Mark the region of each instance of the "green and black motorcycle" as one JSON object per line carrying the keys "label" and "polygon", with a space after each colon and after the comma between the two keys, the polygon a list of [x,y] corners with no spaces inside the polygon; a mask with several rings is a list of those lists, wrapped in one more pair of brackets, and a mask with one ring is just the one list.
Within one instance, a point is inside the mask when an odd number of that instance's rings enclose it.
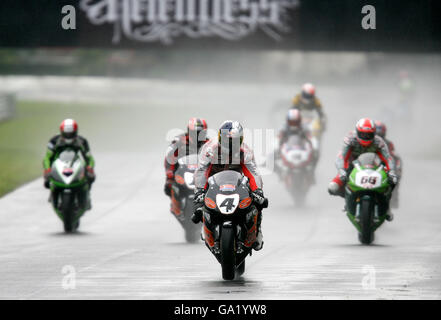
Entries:
{"label": "green and black motorcycle", "polygon": [[86,162],[81,152],[73,149],[66,149],[56,156],[56,158],[52,165],[50,180],[50,185],[51,195],[50,200],[55,211],[63,223],[65,232],[73,232],[77,230],[79,226],[79,220],[84,213],[90,207],[89,190],[89,185],[86,174]]}
{"label": "green and black motorcycle", "polygon": [[359,241],[363,244],[371,244],[374,240],[374,232],[383,224],[389,209],[389,204],[393,187],[389,184],[387,174],[383,165],[379,157],[374,153],[366,153],[359,156],[353,163],[353,168],[350,174],[348,182],[345,189],[346,211],[348,217],[359,232]]}

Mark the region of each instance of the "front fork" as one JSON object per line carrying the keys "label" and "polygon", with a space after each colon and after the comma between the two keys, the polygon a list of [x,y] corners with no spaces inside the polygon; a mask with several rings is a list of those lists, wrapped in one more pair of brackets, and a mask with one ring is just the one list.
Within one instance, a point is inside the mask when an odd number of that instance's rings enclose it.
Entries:
{"label": "front fork", "polygon": [[237,253],[241,253],[247,249],[250,249],[256,240],[257,235],[261,221],[261,214],[254,206],[249,212],[245,214],[245,222],[238,224],[228,220],[224,221],[213,221],[211,214],[204,210],[203,217],[203,227],[204,239],[207,246],[215,255],[219,254],[221,226],[226,223],[232,224],[236,228],[237,244],[238,242]]}
{"label": "front fork", "polygon": [[[361,196],[353,192],[346,186],[345,199],[345,211],[353,216],[357,219],[359,212],[359,205],[360,201],[363,196]],[[388,212],[389,208],[389,204],[392,192],[392,188],[384,194],[376,194],[375,196],[377,199],[375,207],[375,218],[378,219],[383,216]]]}
{"label": "front fork", "polygon": [[[77,195],[76,200],[78,207],[86,209],[90,200],[90,188],[88,184],[85,184],[82,188],[81,192]],[[49,201],[52,205],[54,209],[59,210],[61,205],[60,198],[64,191],[65,193],[65,189],[58,189],[51,185],[50,192]]]}

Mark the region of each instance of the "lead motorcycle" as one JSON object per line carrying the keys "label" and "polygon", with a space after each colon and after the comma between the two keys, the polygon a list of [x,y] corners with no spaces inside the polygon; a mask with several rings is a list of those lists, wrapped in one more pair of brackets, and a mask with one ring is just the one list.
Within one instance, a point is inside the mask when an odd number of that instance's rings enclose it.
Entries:
{"label": "lead motorcycle", "polygon": [[284,182],[288,190],[292,196],[297,206],[302,207],[304,203],[307,194],[314,181],[314,171],[314,152],[311,144],[309,140],[303,138],[298,135],[293,135],[280,147],[280,160],[277,165],[279,166],[278,171],[280,177]]}
{"label": "lead motorcycle", "polygon": [[79,221],[84,212],[88,210],[89,206],[89,184],[86,175],[86,162],[81,152],[73,149],[66,149],[58,155],[52,165],[51,174],[49,178],[51,194],[50,199],[54,210],[63,223],[65,232],[72,232],[77,230],[79,226]]}
{"label": "lead motorcycle", "polygon": [[[245,258],[252,253],[253,244],[256,240],[257,230],[258,209],[252,197],[249,186],[248,178],[235,171],[229,170],[217,173],[208,179],[208,188],[205,196],[203,212],[203,231],[205,243],[207,247],[216,258],[221,265],[222,269],[222,276],[224,280],[232,280],[237,276],[242,275],[245,271]],[[260,209],[268,207],[268,200],[265,199]]]}
{"label": "lead motorcycle", "polygon": [[364,153],[357,158],[353,163],[353,169],[350,174],[348,182],[345,189],[346,212],[349,219],[359,232],[359,241],[363,244],[371,244],[374,240],[374,232],[382,225],[385,220],[389,205],[391,194],[393,189],[389,183],[386,171],[379,157],[374,153]]}
{"label": "lead motorcycle", "polygon": [[195,153],[191,155],[185,156],[179,159],[177,163],[178,167],[175,173],[175,177],[172,186],[172,193],[171,197],[173,212],[174,215],[183,228],[184,228],[186,241],[190,243],[196,242],[200,239],[201,229],[191,221],[191,216],[194,210],[193,202],[195,185],[194,184],[194,173],[197,169],[198,157]]}

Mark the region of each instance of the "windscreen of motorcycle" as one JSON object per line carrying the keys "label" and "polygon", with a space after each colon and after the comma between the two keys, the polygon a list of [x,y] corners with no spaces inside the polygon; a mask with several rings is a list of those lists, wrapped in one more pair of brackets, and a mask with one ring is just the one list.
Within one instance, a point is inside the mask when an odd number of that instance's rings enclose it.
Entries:
{"label": "windscreen of motorcycle", "polygon": [[372,152],[368,152],[368,153],[361,154],[354,162],[358,163],[365,168],[374,169],[378,168],[381,164],[381,160],[377,154]]}
{"label": "windscreen of motorcycle", "polygon": [[80,152],[76,152],[72,150],[68,149],[60,153],[59,157],[55,160],[52,166],[53,172],[56,172],[53,176],[54,179],[67,185],[69,185],[78,180],[82,179],[84,175],[85,160]]}

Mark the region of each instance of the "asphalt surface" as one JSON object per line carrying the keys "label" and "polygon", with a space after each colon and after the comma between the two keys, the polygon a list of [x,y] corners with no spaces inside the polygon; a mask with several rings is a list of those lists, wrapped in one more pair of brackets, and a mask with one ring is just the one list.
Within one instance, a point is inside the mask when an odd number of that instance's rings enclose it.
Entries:
{"label": "asphalt surface", "polygon": [[[322,155],[317,171],[317,184],[310,191],[305,209],[296,209],[284,187],[272,173],[264,176],[264,190],[271,203],[263,216],[264,248],[247,259],[247,268],[243,277],[231,282],[222,280],[220,266],[202,242],[186,245],[180,225],[168,211],[169,203],[163,192],[163,153],[167,144],[164,138],[169,126],[183,127],[187,118],[200,111],[200,96],[169,86],[177,101],[181,92],[189,106],[168,122],[168,109],[163,109],[163,118],[148,119],[149,110],[145,110],[147,123],[156,123],[155,139],[123,153],[115,146],[114,150],[96,151],[97,180],[92,191],[93,209],[83,217],[78,234],[63,234],[61,223],[47,202],[48,192],[43,188],[41,179],[32,182],[0,199],[0,299],[382,299],[441,299],[441,220],[439,200],[441,168],[439,159],[429,159],[412,152],[412,140],[397,141],[397,147],[404,159],[405,167],[400,193],[400,208],[395,210],[395,220],[382,226],[377,232],[375,243],[370,246],[359,245],[356,231],[342,211],[344,200],[327,195],[327,183],[335,174],[334,159],[341,144],[342,135],[352,128],[354,120],[362,116],[361,108],[341,100],[356,100],[356,94],[350,98],[332,86],[322,88],[320,92],[329,109],[329,124]],[[264,86],[250,86],[228,91],[228,99],[214,101],[215,108],[204,111],[210,125],[217,127],[224,118],[239,118],[249,129],[277,127],[277,114],[269,109],[283,91],[286,98],[291,94],[284,85],[263,91]],[[124,128],[132,139],[141,138],[135,128]],[[205,87],[205,97],[218,90],[215,85]],[[234,108],[231,101],[240,101],[241,108]],[[225,111],[218,108],[225,102]],[[91,140],[92,147],[100,142]],[[133,117],[128,108],[127,117]],[[150,129],[138,129],[144,133]]]}

